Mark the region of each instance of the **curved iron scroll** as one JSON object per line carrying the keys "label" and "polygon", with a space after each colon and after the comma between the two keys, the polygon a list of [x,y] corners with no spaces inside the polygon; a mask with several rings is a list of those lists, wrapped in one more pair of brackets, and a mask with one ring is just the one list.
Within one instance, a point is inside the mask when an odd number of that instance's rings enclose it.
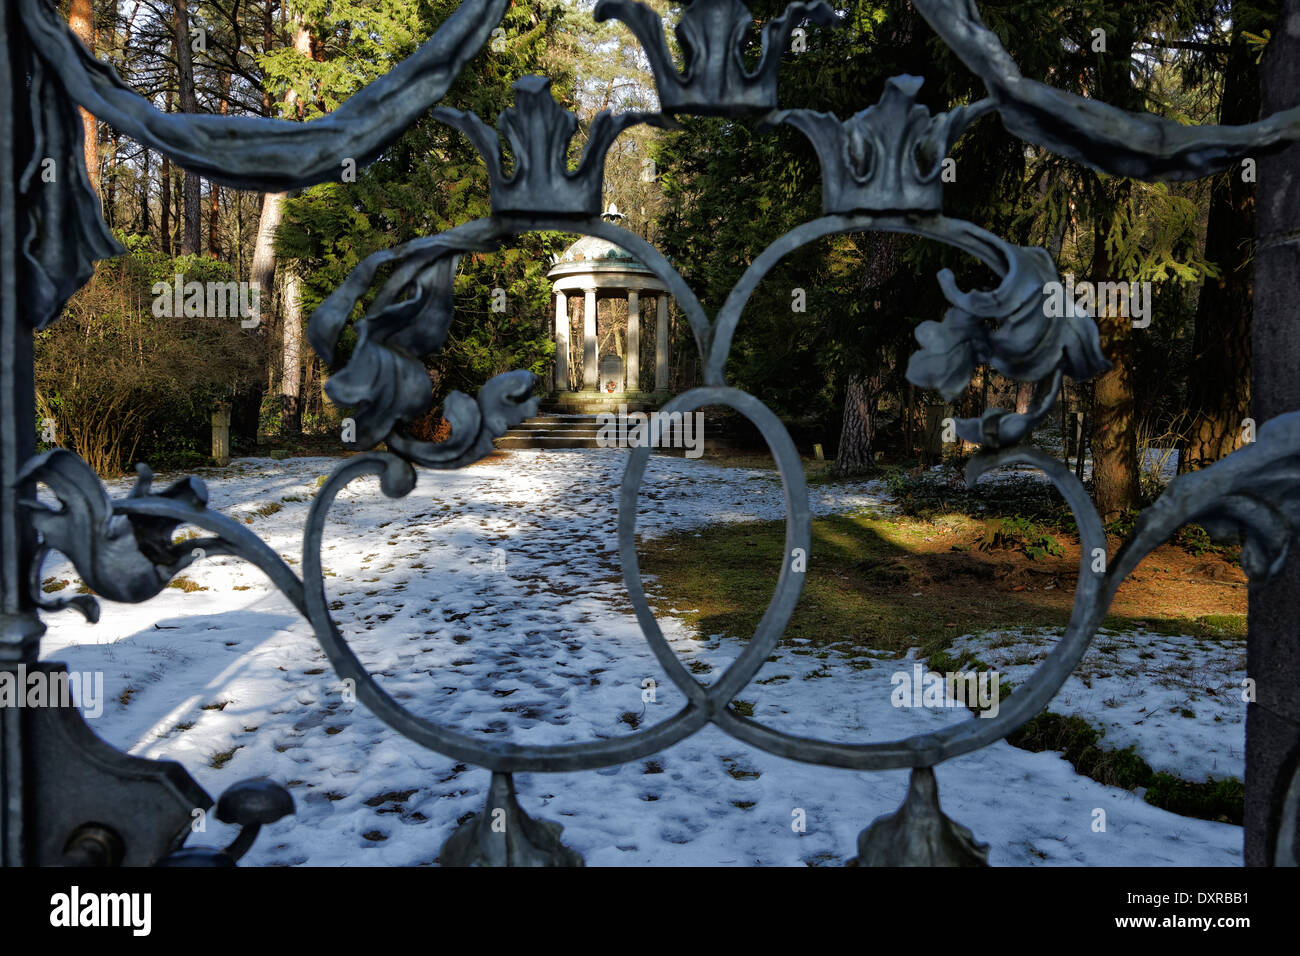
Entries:
{"label": "curved iron scroll", "polygon": [[[359,341],[348,363],[329,382],[331,397],[356,409],[358,448],[388,448],[341,462],[317,494],[304,532],[303,579],[243,525],[207,509],[203,484],[191,478],[155,495],[146,470],[131,497],[111,501],[85,463],[61,450],[31,460],[22,480],[48,484],[61,506],[27,502],[44,548],[63,551],[98,594],[118,601],[145,601],[190,561],[169,539],[179,522],[205,527],[204,551],[238,555],[258,565],[308,620],[338,675],[354,681],[360,700],[397,731],[431,750],[493,771],[486,814],[464,824],[444,846],[443,863],[581,863],[560,841],[559,826],[529,819],[515,798],[511,773],[584,770],[625,763],[664,749],[712,723],[739,740],[793,760],[859,770],[913,768],[913,785],[902,810],[864,830],[856,862],[983,864],[987,849],[940,811],[932,766],[1000,739],[1037,714],[1058,691],[1088,647],[1120,583],[1144,555],[1190,520],[1245,532],[1244,568],[1255,580],[1279,569],[1300,518],[1300,411],[1281,416],[1261,427],[1257,442],[1200,473],[1179,478],[1142,518],[1131,541],[1099,571],[1094,556],[1107,550],[1101,522],[1079,481],[1057,461],[1021,444],[1050,408],[1064,375],[1085,379],[1107,368],[1092,319],[1054,317],[1043,309],[1043,286],[1060,278],[1046,251],[1018,247],[942,213],[942,182],[916,156],[938,162],[967,124],[994,109],[1017,137],[1110,172],[1142,178],[1204,177],[1247,152],[1274,149],[1300,138],[1300,109],[1241,128],[1183,127],[1150,115],[1129,113],[1025,80],[968,0],[915,0],[924,17],[988,86],[990,98],[936,117],[915,103],[919,78],[894,77],[880,103],[843,122],[824,114],[777,108],[777,47],[801,19],[832,24],[827,5],[796,3],[764,30],[764,56],[749,70],[740,52],[751,20],[741,0],[694,0],[677,28],[687,62],[679,71],[666,49],[659,20],[641,3],[601,0],[595,16],[623,19],[647,49],[664,113],[601,116],[579,171],[564,160],[575,121],[555,104],[543,77],[519,81],[517,106],[501,118],[514,154],[516,174],[504,176],[495,135],[474,115],[437,108],[433,116],[467,132],[490,166],[492,215],[366,258],[310,318],[309,340],[326,362],[352,312],[385,265],[394,267],[356,327]],[[457,393],[446,402],[453,433],[445,443],[416,442],[401,430],[432,404],[421,358],[443,346],[454,307],[452,288],[458,255],[497,248],[512,236],[543,229],[585,232],[622,244],[655,272],[685,311],[707,383],[668,402],[667,413],[725,404],[748,418],[762,433],[781,473],[787,516],[785,553],[775,593],[752,638],[718,681],[702,686],[673,654],[648,605],[635,553],[637,503],[653,441],[632,451],[620,490],[619,547],[624,579],[639,623],[657,659],[687,700],[678,714],[623,738],[534,748],[483,740],[416,716],[383,691],[354,654],[330,614],[319,550],[330,508],[342,488],[360,476],[377,475],[388,498],[409,495],[420,467],[460,468],[490,452],[494,437],[536,409],[531,374],[512,371],[489,382],[475,399]],[[784,426],[759,398],[726,386],[726,357],[746,303],[763,276],[787,253],[826,234],[868,230],[913,233],[953,245],[981,258],[1000,280],[991,290],[960,291],[947,271],[937,277],[951,307],[943,321],[921,324],[907,377],[950,396],[962,391],[981,362],[1039,389],[1029,414],[995,411],[959,424],[960,435],[983,446],[967,470],[970,484],[989,469],[1020,462],[1040,469],[1068,502],[1079,528],[1082,555],[1074,603],[1064,637],[1027,682],[1001,704],[1000,714],[895,742],[842,743],[790,736],[737,713],[728,706],[774,649],[802,591],[810,537],[810,509],[799,457]],[[80,47],[45,0],[16,0],[32,46],[33,118],[39,140],[76,168],[81,143],[73,105],[80,105],[196,173],[228,185],[279,191],[330,179],[345,157],[364,165],[439,99],[501,18],[507,0],[467,0],[418,52],[330,116],[309,124],[159,113]],[[674,114],[749,115],[764,124],[790,123],[812,138],[822,162],[825,217],[793,229],[760,254],[711,321],[685,281],[649,243],[599,219],[604,153],[619,131],[639,122],[670,126]],[[30,196],[28,258],[38,327],[53,318],[92,259],[114,253],[86,183],[67,198]],[[503,834],[482,824],[495,806],[513,821]],[[39,595],[39,559],[32,598],[49,611],[64,605]],[[76,223],[69,252],[60,223]],[[92,620],[93,602],[76,604]]]}

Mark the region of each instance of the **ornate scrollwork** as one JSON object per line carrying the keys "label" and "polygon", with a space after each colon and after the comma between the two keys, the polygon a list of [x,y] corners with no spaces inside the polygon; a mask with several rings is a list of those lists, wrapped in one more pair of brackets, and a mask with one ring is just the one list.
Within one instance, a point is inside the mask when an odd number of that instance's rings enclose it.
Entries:
{"label": "ornate scrollwork", "polygon": [[1021,441],[1052,408],[1062,372],[1082,381],[1111,367],[1101,351],[1097,324],[1087,315],[1052,316],[1046,311],[1046,284],[1059,280],[1059,273],[1045,249],[1007,246],[1009,266],[1000,285],[993,290],[964,292],[958,288],[952,271],[944,269],[937,277],[945,296],[952,305],[941,324],[929,320],[918,325],[914,335],[922,348],[910,358],[906,378],[918,386],[936,389],[947,401],[956,398],[969,384],[975,367],[987,363],[1003,375],[1018,380],[1045,383],[1028,414],[1017,414],[994,408],[978,419],[957,419],[957,433],[963,439],[997,449]]}
{"label": "ornate scrollwork", "polygon": [[1018,138],[1109,174],[1147,180],[1191,180],[1218,173],[1244,157],[1273,151],[1300,140],[1300,106],[1244,126],[1187,125],[1151,114],[1128,112],[1091,98],[1071,94],[1023,77],[997,36],[982,23],[974,0],[915,0],[915,6],[938,35],[987,86],[1008,131]]}
{"label": "ornate scrollwork", "polygon": [[[469,60],[482,48],[508,5],[508,0],[465,0],[440,29],[412,55],[324,117],[305,123],[261,118],[161,112],[122,81],[111,66],[93,57],[69,30],[48,0],[16,0],[22,23],[33,44],[28,64],[33,79],[30,94],[37,149],[20,185],[28,218],[23,257],[32,300],[23,313],[34,328],[42,328],[57,317],[70,295],[90,278],[95,260],[120,255],[125,251],[110,235],[84,169],[82,128],[75,106],[82,107],[130,137],[165,154],[185,168],[215,182],[236,188],[280,192],[339,178],[345,159],[365,166],[444,95]],[[48,186],[40,177],[44,160],[55,160],[60,184]]]}
{"label": "ornate scrollwork", "polygon": [[534,819],[526,814],[517,801],[511,774],[493,773],[488,791],[485,810],[464,821],[446,842],[439,855],[439,862],[445,866],[551,866],[580,867],[584,864],[581,855],[559,842],[563,827],[556,822]]}
{"label": "ornate scrollwork", "polygon": [[[180,521],[168,518],[115,514],[113,504],[92,469],[74,453],[58,447],[33,459],[20,473],[20,480],[42,482],[49,486],[61,505],[58,509],[37,501],[25,500],[21,504],[30,510],[32,524],[41,536],[43,551],[57,550],[68,556],[91,591],[110,600],[131,603],[148,600],[194,560],[193,545],[176,545],[171,539]],[[152,494],[152,471],[143,464],[137,466],[137,480],[128,497],[133,499],[162,498],[188,509],[205,509],[208,495],[204,483],[193,477],[181,479],[157,495]],[[93,597],[85,596],[52,600],[45,599],[36,580],[32,597],[48,611],[73,606],[92,622],[98,620],[99,608]],[[40,560],[33,561],[33,575],[39,577]]]}
{"label": "ornate scrollwork", "polygon": [[[237,554],[257,564],[308,619],[339,677],[354,680],[359,699],[390,726],[422,746],[493,771],[486,812],[463,825],[444,846],[444,862],[574,864],[581,859],[560,843],[558,826],[530,819],[518,805],[510,773],[584,770],[620,764],[663,750],[712,723],[737,739],[791,760],[862,770],[913,768],[908,797],[899,813],[878,820],[859,838],[859,863],[984,864],[987,849],[941,812],[932,766],[997,741],[1042,711],[1086,651],[1120,583],[1148,551],[1189,520],[1247,532],[1242,562],[1253,579],[1278,571],[1300,523],[1300,411],[1266,422],[1256,443],[1198,474],[1180,477],[1141,518],[1133,538],[1105,571],[1094,571],[1092,555],[1106,552],[1106,535],[1081,483],[1057,460],[1019,444],[1049,409],[1064,374],[1083,380],[1107,368],[1091,318],[1054,318],[1044,310],[1044,286],[1059,277],[1045,250],[1014,247],[970,224],[942,217],[938,166],[953,140],[971,120],[995,107],[1015,135],[1109,172],[1151,178],[1200,177],[1251,151],[1300,139],[1300,109],[1239,129],[1186,127],[1074,97],[1024,79],[968,0],[915,0],[926,19],[988,86],[992,98],[936,116],[915,102],[917,77],[891,79],[881,102],[846,121],[804,111],[777,112],[777,68],[794,23],[805,17],[827,25],[836,19],[827,3],[794,3],[764,28],[762,53],[755,70],[746,70],[740,48],[752,19],[741,0],[694,0],[676,28],[686,63],[676,70],[657,15],[632,0],[600,0],[595,17],[622,19],[640,39],[655,73],[662,113],[597,116],[580,168],[570,172],[565,155],[577,121],[553,101],[546,78],[529,77],[516,84],[517,102],[499,121],[514,153],[514,172],[505,176],[496,135],[475,115],[435,109],[434,116],[465,131],[487,161],[492,183],[492,217],[369,256],[315,312],[308,323],[311,345],[330,363],[344,326],[384,265],[394,269],[357,325],[357,347],[326,388],[335,401],[355,408],[356,446],[386,443],[391,454],[363,454],[340,463],[313,502],[304,533],[303,581],[245,526],[208,509],[204,483],[188,477],[155,494],[145,467],[129,497],[112,501],[89,467],[69,451],[54,450],[29,461],[18,482],[46,484],[60,505],[23,500],[42,542],[32,569],[32,598],[48,611],[71,605],[95,621],[99,607],[91,596],[52,600],[39,591],[39,566],[49,549],[65,553],[94,593],[118,601],[146,601],[195,558],[195,552]],[[428,411],[433,400],[422,358],[446,344],[458,255],[495,249],[510,234],[559,227],[619,241],[658,274],[684,309],[704,363],[706,387],[676,397],[664,412],[728,404],[758,426],[780,468],[787,514],[786,554],[772,599],[754,634],[723,676],[706,687],[675,657],[655,620],[640,579],[635,540],[638,498],[651,448],[634,448],[621,487],[618,536],[625,585],[648,643],[688,702],[668,719],[624,737],[533,748],[479,738],[418,718],[385,693],[354,654],[329,614],[320,550],[329,508],[348,481],[377,474],[384,495],[400,499],[416,486],[415,465],[460,468],[491,451],[493,437],[536,410],[531,372],[496,376],[473,398],[453,392],[444,405],[453,436],[441,444],[414,441],[397,429]],[[963,292],[948,269],[937,277],[951,307],[942,321],[922,323],[907,377],[952,398],[968,385],[977,363],[1039,387],[1025,416],[997,410],[958,423],[959,434],[984,446],[966,470],[970,484],[989,469],[1020,462],[1041,469],[1069,504],[1079,528],[1081,560],[1071,619],[1054,652],[990,719],[969,721],[900,741],[841,743],[795,737],[762,725],[727,706],[774,650],[801,594],[811,537],[809,502],[799,457],[784,426],[757,398],[726,387],[725,364],[735,330],[753,289],[782,256],[822,235],[872,229],[909,233],[945,241],[982,259],[1000,278],[992,290]],[[499,21],[507,0],[467,0],[416,54],[327,117],[307,124],[160,113],[78,45],[46,0],[17,0],[30,39],[36,140],[77,169],[81,138],[73,102],[208,179],[237,187],[282,190],[331,179],[344,157],[366,163],[439,99]],[[823,216],[780,237],[749,266],[712,323],[683,279],[647,242],[597,220],[606,150],[620,131],[637,122],[666,124],[682,113],[730,116],[763,112],[808,134],[823,161]],[[51,319],[91,260],[115,250],[90,206],[89,186],[40,195],[30,166],[21,181],[30,218],[27,254],[37,327]],[[213,537],[176,543],[171,536],[182,522],[204,527]],[[272,801],[248,819],[257,826],[285,807]],[[496,809],[508,817],[505,837],[489,825]]]}
{"label": "ornate scrollwork", "polygon": [[457,391],[447,397],[443,414],[452,425],[452,436],[442,443],[420,442],[395,432],[398,422],[418,420],[432,408],[432,391],[422,358],[444,346],[453,314],[453,289],[457,259],[461,253],[495,249],[498,231],[491,221],[482,220],[435,237],[419,240],[373,254],[357,266],[341,286],[322,303],[308,320],[308,340],[327,363],[335,358],[335,348],[344,324],[381,266],[396,261],[397,266],[357,325],[358,339],[349,362],[326,383],[326,392],[339,405],[355,407],[356,434],[351,444],[368,449],[383,441],[404,457],[430,468],[457,468],[477,460],[492,451],[492,440],[536,411],[538,399],[529,397],[537,379],[531,372],[515,371],[496,376],[483,387],[476,401]]}
{"label": "ornate scrollwork", "polygon": [[[74,607],[93,623],[99,619],[99,606],[94,597],[82,595],[67,599],[49,599],[40,591],[40,563],[50,550],[65,554],[94,595],[118,602],[138,603],[156,596],[174,576],[201,557],[235,554],[257,565],[299,610],[303,610],[302,584],[283,560],[242,523],[207,508],[207,488],[201,480],[192,476],[180,479],[160,493],[152,493],[152,470],[138,463],[136,483],[126,498],[111,499],[91,467],[72,451],[57,448],[32,458],[19,472],[20,484],[44,483],[60,503],[57,508],[38,500],[24,499],[19,503],[31,513],[31,523],[40,536],[40,545],[30,567],[30,586],[34,602],[48,611]],[[213,532],[213,536],[176,541],[171,537],[181,524],[191,524]]]}
{"label": "ornate scrollwork", "polygon": [[1140,515],[1132,536],[1116,561],[1116,573],[1126,575],[1148,553],[1187,523],[1198,522],[1216,537],[1242,536],[1241,565],[1253,581],[1265,581],[1282,571],[1292,539],[1300,532],[1300,410],[1272,418],[1259,427],[1256,440],[1204,469],[1176,477],[1157,500]]}

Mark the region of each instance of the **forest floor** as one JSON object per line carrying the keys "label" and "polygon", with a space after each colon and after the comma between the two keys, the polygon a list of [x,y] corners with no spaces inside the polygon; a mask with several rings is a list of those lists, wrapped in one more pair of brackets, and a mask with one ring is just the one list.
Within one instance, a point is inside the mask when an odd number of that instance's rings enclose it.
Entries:
{"label": "forest floor", "polygon": [[[501,453],[460,472],[424,472],[407,498],[386,500],[372,478],[350,484],[332,508],[322,548],[332,612],[354,651],[390,695],[420,716],[480,738],[541,746],[630,736],[675,714],[685,700],[655,660],[631,610],[618,565],[617,511],[626,451]],[[396,733],[348,695],[303,621],[255,568],[235,558],[213,556],[192,566],[156,599],[137,606],[107,604],[93,628],[70,612],[48,616],[42,656],[104,677],[104,697],[89,722],[97,734],[137,755],[179,760],[214,797],[237,780],[260,774],[285,783],[296,797],[296,817],[265,828],[246,861],[254,865],[430,864],[459,821],[482,809],[489,775],[424,749]],[[1242,834],[1222,796],[1183,790],[1243,775],[1243,579],[1220,554],[1191,556],[1172,546],[1149,556],[1074,674],[1018,747],[1003,740],[937,767],[944,810],[989,844],[993,865],[1240,865]],[[965,515],[908,518],[881,482],[811,482],[814,540],[804,596],[781,643],[732,706],[769,726],[804,737],[851,741],[901,739],[975,718],[953,700],[936,707],[891,706],[895,680],[915,666],[995,669],[1008,687],[1023,680],[1054,645],[1066,616],[1077,557],[1063,534],[1056,554],[980,549],[982,523]],[[594,865],[835,865],[853,856],[860,829],[900,805],[906,772],[857,773],[773,757],[708,727],[655,755],[600,771],[516,777],[521,801],[528,813],[564,824],[564,840]],[[666,640],[699,681],[710,684],[733,660],[766,600],[780,555],[781,484],[774,471],[655,456],[648,467],[637,512],[642,572]],[[244,459],[205,473],[212,507],[242,519],[295,569],[301,568],[301,531],[313,494],[337,458]],[[82,587],[74,568],[52,556],[42,573],[46,591],[71,593]],[[193,842],[221,845],[230,829],[212,822]],[[123,480],[108,483],[115,497],[130,489]]]}

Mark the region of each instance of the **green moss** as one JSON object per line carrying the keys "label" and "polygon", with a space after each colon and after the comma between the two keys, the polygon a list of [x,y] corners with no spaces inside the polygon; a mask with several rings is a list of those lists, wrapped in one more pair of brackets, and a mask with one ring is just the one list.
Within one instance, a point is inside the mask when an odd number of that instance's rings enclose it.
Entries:
{"label": "green moss", "polygon": [[1104,784],[1130,790],[1149,785],[1154,773],[1132,746],[1119,750],[1104,749],[1100,744],[1102,733],[1077,716],[1065,716],[1045,711],[1008,736],[1006,740],[1014,746],[1033,752],[1049,750],[1058,752],[1082,774]]}
{"label": "green moss", "polygon": [[1082,774],[1104,784],[1131,790],[1146,787],[1144,800],[1153,806],[1184,816],[1242,825],[1244,811],[1244,786],[1237,778],[1209,779],[1204,782],[1186,781],[1166,771],[1154,772],[1132,746],[1119,750],[1102,747],[1103,733],[1076,716],[1067,717],[1050,712],[1043,712],[1006,738],[1015,746],[1035,752],[1050,750],[1059,752]]}
{"label": "green moss", "polygon": [[1210,778],[1204,782],[1188,782],[1166,772],[1156,773],[1148,786],[1145,798],[1149,804],[1181,815],[1240,825],[1244,823],[1244,784],[1233,777],[1220,779]]}

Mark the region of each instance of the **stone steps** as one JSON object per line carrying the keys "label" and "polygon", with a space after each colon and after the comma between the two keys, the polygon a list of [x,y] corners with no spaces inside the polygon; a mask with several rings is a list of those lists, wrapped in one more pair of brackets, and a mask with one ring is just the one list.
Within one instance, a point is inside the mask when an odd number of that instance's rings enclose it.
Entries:
{"label": "stone steps", "polygon": [[[597,414],[578,414],[567,412],[563,414],[543,414],[525,420],[494,441],[496,448],[504,450],[515,449],[572,449],[601,447],[598,437],[602,424]],[[731,443],[724,438],[709,435],[711,430],[707,424],[703,446],[706,452],[731,447]],[[654,453],[681,456],[688,450],[683,448],[659,448]],[[621,424],[621,415],[615,421]],[[602,410],[614,412],[616,408]]]}

